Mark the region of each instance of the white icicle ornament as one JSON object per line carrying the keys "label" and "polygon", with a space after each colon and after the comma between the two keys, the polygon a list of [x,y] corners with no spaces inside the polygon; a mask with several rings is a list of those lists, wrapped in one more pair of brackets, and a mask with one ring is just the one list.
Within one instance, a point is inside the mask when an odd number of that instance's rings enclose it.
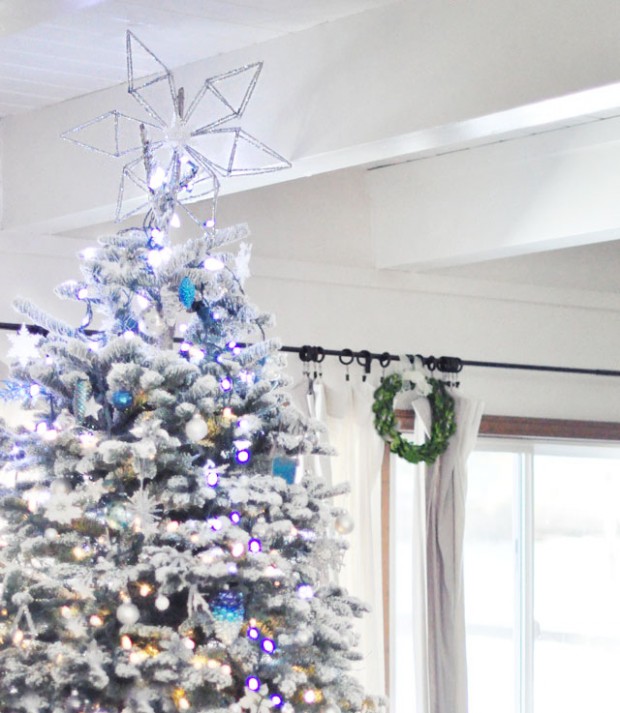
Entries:
{"label": "white icicle ornament", "polygon": [[204,438],[208,432],[208,427],[207,423],[199,413],[195,413],[185,427],[185,432],[189,440],[193,442],[198,442]]}

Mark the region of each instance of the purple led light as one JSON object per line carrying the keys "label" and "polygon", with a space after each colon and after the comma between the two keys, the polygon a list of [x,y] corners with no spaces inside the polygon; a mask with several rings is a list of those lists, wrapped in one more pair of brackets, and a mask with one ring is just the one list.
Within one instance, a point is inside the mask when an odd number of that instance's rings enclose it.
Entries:
{"label": "purple led light", "polygon": [[225,377],[221,379],[220,384],[221,389],[226,392],[231,390],[233,385],[231,380],[229,377]]}
{"label": "purple led light", "polygon": [[259,638],[259,630],[255,627],[249,627],[247,631],[247,635],[249,639],[256,640]]}
{"label": "purple led light", "polygon": [[248,450],[244,449],[239,451],[236,454],[236,458],[239,463],[243,464],[248,462],[250,458],[250,453]]}
{"label": "purple led light", "polygon": [[261,685],[260,680],[257,676],[251,675],[246,680],[246,686],[252,691],[258,691]]}
{"label": "purple led light", "polygon": [[264,638],[261,643],[261,647],[266,653],[271,654],[275,651],[276,646],[274,641],[268,638]]}
{"label": "purple led light", "polygon": [[302,583],[304,584],[299,585],[297,589],[297,595],[302,599],[306,600],[310,599],[314,596],[314,592],[312,586],[308,584]]}
{"label": "purple led light", "polygon": [[206,474],[206,480],[207,484],[211,487],[215,487],[219,480],[219,476],[217,472],[213,470],[209,470]]}
{"label": "purple led light", "polygon": [[283,704],[283,699],[279,694],[275,693],[270,696],[270,699],[274,707],[279,707]]}
{"label": "purple led light", "polygon": [[229,517],[230,521],[234,524],[238,524],[241,519],[241,515],[238,511],[234,511],[230,513]]}
{"label": "purple led light", "polygon": [[251,538],[248,543],[248,550],[252,553],[256,553],[261,552],[262,548],[262,545],[260,540],[256,538]]}

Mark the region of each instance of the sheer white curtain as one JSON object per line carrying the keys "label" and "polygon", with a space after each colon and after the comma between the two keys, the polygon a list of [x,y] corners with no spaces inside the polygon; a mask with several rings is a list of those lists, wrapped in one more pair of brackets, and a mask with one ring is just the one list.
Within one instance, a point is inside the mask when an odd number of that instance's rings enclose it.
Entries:
{"label": "sheer white curtain", "polygon": [[[423,563],[417,562],[417,568],[422,567],[426,581],[426,627],[418,630],[426,634],[426,640],[416,644],[416,688],[420,690],[418,713],[467,713],[467,679],[463,585],[463,544],[467,482],[466,461],[475,444],[483,409],[482,403],[453,392],[457,429],[446,452],[431,466],[417,466],[414,477],[424,478],[425,490],[424,496],[426,515],[425,529],[426,557]],[[427,402],[414,402],[417,420],[429,428],[430,417]],[[413,609],[424,607],[425,603],[416,601]]]}
{"label": "sheer white curtain", "polygon": [[369,605],[372,611],[356,623],[360,637],[360,651],[364,657],[361,662],[355,662],[353,671],[368,692],[374,694],[385,694],[381,540],[381,468],[383,452],[383,442],[374,429],[372,409],[374,386],[357,378],[347,382],[341,372],[340,380],[336,378],[327,384],[320,379],[314,382],[311,393],[306,398],[309,413],[325,425],[329,444],[335,449],[337,455],[313,459],[312,467],[319,471],[334,485],[345,482],[350,485],[350,492],[336,503],[347,509],[354,521],[354,529],[348,536],[349,546],[344,565],[338,576],[339,581],[349,592]]}

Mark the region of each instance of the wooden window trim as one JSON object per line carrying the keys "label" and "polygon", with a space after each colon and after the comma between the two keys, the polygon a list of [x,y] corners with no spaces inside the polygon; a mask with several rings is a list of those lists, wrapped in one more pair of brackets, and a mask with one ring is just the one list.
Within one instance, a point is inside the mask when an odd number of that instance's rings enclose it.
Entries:
{"label": "wooden window trim", "polygon": [[[503,438],[531,438],[546,439],[620,442],[620,422],[610,422],[486,415],[482,417],[479,435]],[[381,476],[382,484],[381,507],[382,523],[382,569],[383,585],[382,590],[384,619],[383,623],[384,633],[385,677],[386,692],[389,694],[390,653],[389,649],[390,637],[389,563],[390,557],[390,451],[387,442],[384,451]],[[414,424],[414,411],[396,410],[400,430],[412,432]]]}

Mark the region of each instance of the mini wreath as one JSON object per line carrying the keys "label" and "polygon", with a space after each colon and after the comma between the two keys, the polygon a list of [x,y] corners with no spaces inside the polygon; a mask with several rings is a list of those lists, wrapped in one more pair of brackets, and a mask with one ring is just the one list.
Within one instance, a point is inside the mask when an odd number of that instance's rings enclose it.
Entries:
{"label": "mini wreath", "polygon": [[397,393],[415,388],[415,384],[403,378],[400,373],[394,373],[384,378],[374,394],[374,403],[372,408],[375,415],[374,424],[378,434],[390,445],[390,451],[412,463],[424,462],[428,464],[434,463],[438,456],[446,451],[450,438],[456,431],[454,400],[447,391],[443,382],[436,379],[428,379],[431,390],[428,396],[432,415],[431,437],[422,444],[417,445],[406,439],[399,430],[393,406],[394,399]]}

